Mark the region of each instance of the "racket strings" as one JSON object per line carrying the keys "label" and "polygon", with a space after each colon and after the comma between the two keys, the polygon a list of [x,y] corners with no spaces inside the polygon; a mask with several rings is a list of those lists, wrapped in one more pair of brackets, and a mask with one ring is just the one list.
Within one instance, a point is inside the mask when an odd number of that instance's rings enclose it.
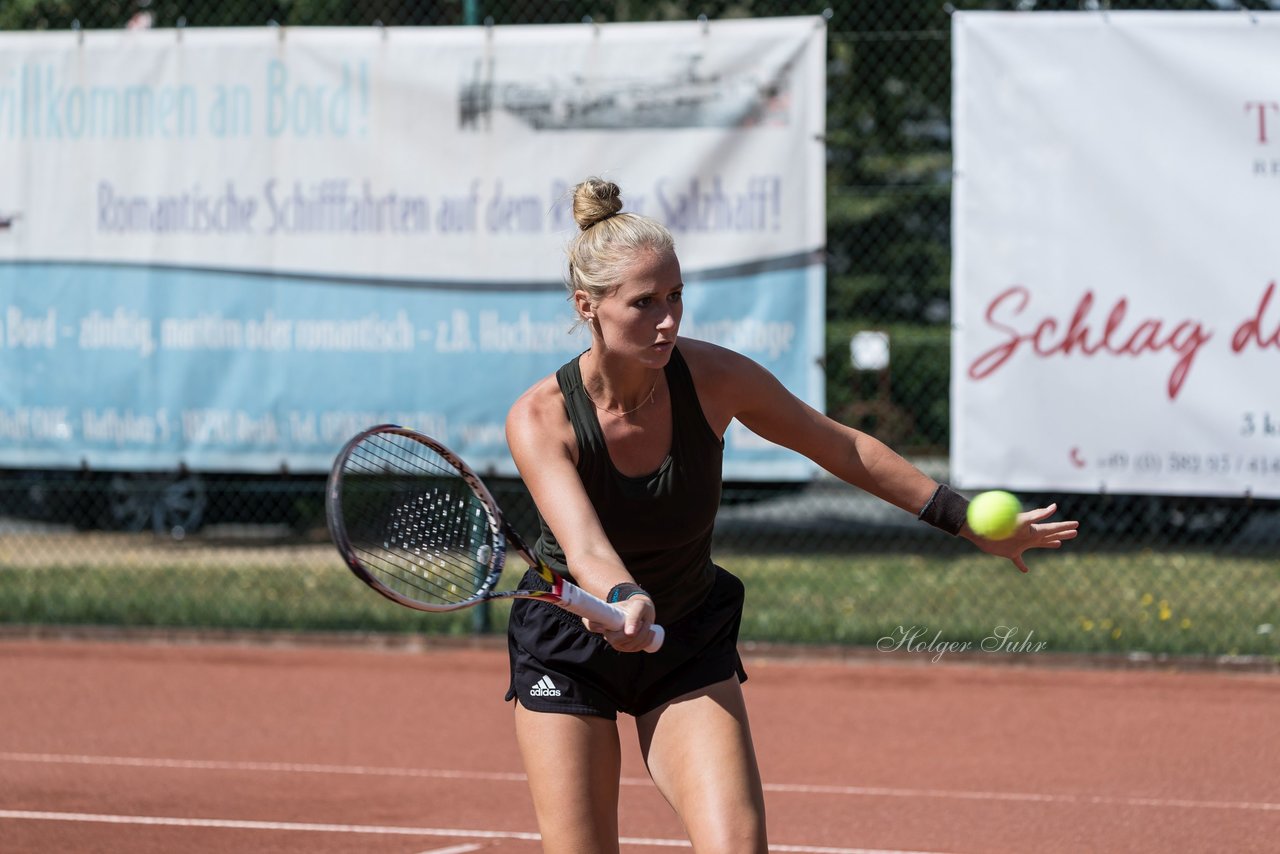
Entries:
{"label": "racket strings", "polygon": [[343,519],[350,542],[363,564],[391,589],[422,602],[453,606],[475,598],[492,584],[490,565],[496,547],[488,510],[453,464],[425,444],[397,434],[374,434],[353,449],[344,465]]}

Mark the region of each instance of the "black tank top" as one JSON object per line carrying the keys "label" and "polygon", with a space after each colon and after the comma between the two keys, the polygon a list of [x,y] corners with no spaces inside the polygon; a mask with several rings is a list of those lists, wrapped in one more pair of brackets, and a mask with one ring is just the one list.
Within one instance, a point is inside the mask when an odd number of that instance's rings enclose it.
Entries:
{"label": "black tank top", "polygon": [[[677,347],[664,370],[671,399],[673,425],[671,452],[654,473],[637,477],[625,476],[613,466],[595,408],[585,393],[577,357],[560,368],[556,376],[579,447],[577,469],[608,538],[634,579],[654,598],[659,622],[671,623],[693,610],[710,590],[715,576],[710,554],[713,529],[721,495],[723,444],[706,421],[688,368]],[[572,578],[572,568],[566,566],[563,550],[539,513],[540,536],[534,549],[553,567]]]}

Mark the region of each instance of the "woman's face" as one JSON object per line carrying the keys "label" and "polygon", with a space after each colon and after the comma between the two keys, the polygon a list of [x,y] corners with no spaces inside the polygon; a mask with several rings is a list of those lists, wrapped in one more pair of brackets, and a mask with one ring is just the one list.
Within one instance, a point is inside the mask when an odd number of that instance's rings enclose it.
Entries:
{"label": "woman's face", "polygon": [[678,260],[672,251],[643,250],[627,267],[618,286],[598,304],[592,307],[588,302],[580,302],[581,308],[594,313],[594,335],[608,353],[634,359],[647,367],[659,368],[665,366],[675,345],[683,310],[682,298],[683,284]]}

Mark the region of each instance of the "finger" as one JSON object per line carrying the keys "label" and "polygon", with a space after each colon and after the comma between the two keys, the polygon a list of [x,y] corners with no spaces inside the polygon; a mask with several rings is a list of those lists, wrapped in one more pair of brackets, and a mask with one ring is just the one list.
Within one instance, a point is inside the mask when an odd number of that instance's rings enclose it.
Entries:
{"label": "finger", "polygon": [[1028,529],[1028,538],[1036,542],[1045,541],[1053,539],[1069,539],[1078,536],[1078,529],[1071,526],[1045,525],[1037,525]]}
{"label": "finger", "polygon": [[585,628],[590,632],[598,634],[605,634],[611,631],[612,627],[597,622],[586,617],[582,617],[582,621]]}
{"label": "finger", "polygon": [[624,651],[631,652],[637,652],[643,650],[650,640],[650,629],[647,627],[635,635],[631,636],[625,638],[622,644]]}
{"label": "finger", "polygon": [[1024,519],[1030,522],[1038,522],[1051,516],[1057,511],[1057,504],[1053,503],[1048,506],[1027,511],[1020,514],[1020,518]]}
{"label": "finger", "polygon": [[647,621],[640,617],[633,614],[628,614],[623,629],[623,633],[629,637],[634,637],[647,629]]}
{"label": "finger", "polygon": [[634,596],[623,605],[623,625],[619,627],[626,636],[633,637],[644,633],[653,622],[653,607],[652,600],[647,596]]}
{"label": "finger", "polygon": [[1025,574],[1029,572],[1029,568],[1023,560],[1022,555],[1017,555],[1011,559],[1014,564],[1021,572]]}
{"label": "finger", "polygon": [[620,632],[608,632],[604,636],[615,650],[628,653],[639,652],[645,649],[651,641],[651,630],[647,629],[633,637]]}

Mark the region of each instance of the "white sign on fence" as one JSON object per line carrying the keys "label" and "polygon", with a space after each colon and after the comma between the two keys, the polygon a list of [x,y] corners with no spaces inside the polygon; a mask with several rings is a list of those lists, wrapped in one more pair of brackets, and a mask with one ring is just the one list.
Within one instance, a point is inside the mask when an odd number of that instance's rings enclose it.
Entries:
{"label": "white sign on fence", "polygon": [[955,482],[969,488],[1002,485],[1018,489],[1280,497],[1280,60],[1280,13],[958,13],[954,15],[954,200],[952,465]]}

